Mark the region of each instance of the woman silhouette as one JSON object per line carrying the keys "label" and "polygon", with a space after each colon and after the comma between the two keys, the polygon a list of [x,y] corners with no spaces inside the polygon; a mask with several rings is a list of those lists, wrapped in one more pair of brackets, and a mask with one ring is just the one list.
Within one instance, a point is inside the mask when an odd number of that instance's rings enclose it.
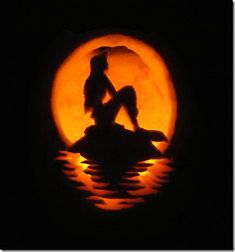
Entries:
{"label": "woman silhouette", "polygon": [[[139,127],[137,119],[138,110],[136,104],[136,93],[132,86],[125,86],[118,91],[117,92],[105,73],[108,67],[107,58],[107,53],[105,52],[91,58],[90,63],[90,74],[85,83],[84,88],[84,93],[85,99],[84,106],[85,112],[91,111],[91,116],[95,121],[95,125],[89,126],[85,131],[85,137],[83,137],[70,146],[69,150],[73,152],[79,153],[88,159],[106,163],[110,159],[116,158],[116,162],[121,162],[125,159],[127,163],[162,157],[162,153],[152,144],[152,141],[167,141],[166,137],[161,131],[151,130],[147,130]],[[125,107],[133,125],[135,132],[118,127],[114,127],[114,123],[121,106]],[[104,104],[103,101],[107,92],[109,92],[111,99]],[[105,134],[108,132],[114,134]]]}
{"label": "woman silhouette", "polygon": [[[140,129],[138,124],[137,119],[138,110],[136,106],[136,94],[134,88],[131,86],[126,86],[122,88],[117,92],[114,87],[108,78],[105,74],[105,72],[108,68],[107,56],[107,52],[104,52],[91,58],[90,63],[90,67],[91,71],[89,76],[85,83],[84,89],[84,93],[85,99],[84,106],[85,112],[92,111],[91,117],[95,120],[95,124],[100,127],[109,127],[113,124],[121,106],[123,105],[125,107],[133,125],[135,131]],[[103,100],[107,92],[110,94],[111,98],[107,103],[103,103]]]}

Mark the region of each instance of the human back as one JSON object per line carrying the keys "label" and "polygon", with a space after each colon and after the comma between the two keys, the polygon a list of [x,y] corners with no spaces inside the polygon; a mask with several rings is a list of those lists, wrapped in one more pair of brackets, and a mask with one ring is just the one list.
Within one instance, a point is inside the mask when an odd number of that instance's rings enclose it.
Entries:
{"label": "human back", "polygon": [[103,100],[105,96],[107,91],[105,85],[105,74],[101,73],[94,73],[96,74],[91,73],[87,80],[86,80],[84,88],[85,104],[85,109],[89,110],[93,110],[97,105],[101,105]]}

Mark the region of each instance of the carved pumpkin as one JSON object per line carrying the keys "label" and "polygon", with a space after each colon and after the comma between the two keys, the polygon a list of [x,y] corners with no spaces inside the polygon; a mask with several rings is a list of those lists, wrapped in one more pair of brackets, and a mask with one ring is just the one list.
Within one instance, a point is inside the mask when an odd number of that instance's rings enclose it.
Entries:
{"label": "carved pumpkin", "polygon": [[[92,39],[79,46],[66,58],[57,71],[54,80],[51,103],[55,122],[59,133],[66,146],[68,147],[82,137],[86,128],[94,123],[91,117],[84,113],[83,102],[84,104],[83,88],[90,71],[89,64],[91,58],[96,55],[99,48],[104,47],[108,48],[108,63],[109,67],[106,74],[117,90],[128,84],[133,86],[137,94],[138,120],[141,127],[150,130],[158,130],[164,133],[168,140],[167,142],[152,142],[160,151],[164,152],[167,148],[174,133],[177,106],[176,97],[170,74],[164,61],[157,51],[142,41],[133,37],[120,34],[109,34]],[[107,189],[108,181],[102,182],[97,177],[94,171],[92,172],[93,165],[88,162],[78,153],[74,153],[62,151],[63,155],[58,158],[67,161],[65,172],[71,179],[81,183],[78,187],[79,190],[86,190],[92,194],[87,198],[92,200],[97,207],[108,210],[118,210],[132,207],[144,201],[143,196],[153,194],[159,192],[159,189],[164,181],[165,173],[171,171],[168,159],[152,159],[140,163],[139,171],[137,168],[134,176],[128,176],[123,178],[122,185],[127,185],[126,193],[133,197],[123,197],[113,190]],[[132,130],[132,126],[125,110],[122,108],[118,114],[116,122],[122,125],[127,129]],[[131,184],[135,183],[135,190],[132,190],[127,186]],[[105,102],[111,97],[107,95]]]}

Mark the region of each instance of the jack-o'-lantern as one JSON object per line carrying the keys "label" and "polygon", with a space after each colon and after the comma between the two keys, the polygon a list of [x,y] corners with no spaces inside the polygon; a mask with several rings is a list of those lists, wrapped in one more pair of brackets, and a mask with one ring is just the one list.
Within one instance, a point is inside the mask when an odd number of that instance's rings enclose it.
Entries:
{"label": "jack-o'-lantern", "polygon": [[[177,104],[173,83],[168,69],[163,59],[157,51],[145,42],[134,37],[121,34],[109,34],[94,38],[80,45],[65,59],[56,72],[53,85],[51,102],[54,119],[60,136],[66,146],[65,150],[61,150],[58,159],[66,161],[63,171],[68,178],[79,183],[76,189],[86,191],[91,194],[87,197],[96,207],[106,210],[119,210],[133,207],[143,202],[145,196],[157,193],[166,180],[168,172],[172,170],[169,164],[170,160],[164,154],[171,142],[175,127]],[[84,86],[91,72],[91,60],[105,51],[107,64],[104,74],[114,87],[118,94],[127,86],[132,88],[135,92],[138,111],[136,118],[141,129],[145,129],[136,132],[125,105],[121,100],[111,131],[106,129],[100,136],[95,118],[90,114],[84,112]],[[95,154],[87,155],[80,151],[71,151],[71,147],[81,142],[88,153],[93,148]],[[102,105],[107,104],[113,99],[120,99],[118,95],[113,97],[107,91],[102,99]],[[146,155],[141,152],[146,152],[151,144],[151,150],[157,151],[158,155]],[[143,132],[150,137],[145,148],[146,140],[142,141]],[[151,139],[152,132],[158,133],[156,139]],[[104,150],[101,159],[101,149]],[[87,145],[88,137],[91,141]],[[118,175],[118,179],[112,178]]]}

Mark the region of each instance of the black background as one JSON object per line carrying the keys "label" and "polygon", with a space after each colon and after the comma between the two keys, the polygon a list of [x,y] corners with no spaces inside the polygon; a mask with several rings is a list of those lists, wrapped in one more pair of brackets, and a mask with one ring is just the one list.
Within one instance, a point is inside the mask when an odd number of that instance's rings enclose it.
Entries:
{"label": "black background", "polygon": [[[2,170],[10,173],[3,177],[4,206],[1,248],[16,249],[232,249],[233,206],[232,189],[233,174],[232,165],[232,2],[228,1],[209,2],[203,1],[176,1],[172,2],[146,1],[111,1],[107,3],[96,1],[57,2],[50,5],[35,1],[28,3],[14,1],[9,3],[7,9],[3,11],[4,20],[3,42],[7,42],[2,49],[6,54],[6,81],[2,84],[3,132]],[[175,135],[169,152],[174,158],[174,171],[171,176],[169,184],[165,186],[161,194],[149,198],[146,204],[138,208],[116,213],[104,212],[94,208],[84,200],[83,194],[74,190],[61,173],[61,165],[54,161],[57,151],[64,146],[57,134],[50,111],[50,90],[54,72],[63,59],[89,31],[102,29],[102,31],[131,30],[133,35],[140,36],[157,48],[169,67],[176,89],[179,109]]]}

